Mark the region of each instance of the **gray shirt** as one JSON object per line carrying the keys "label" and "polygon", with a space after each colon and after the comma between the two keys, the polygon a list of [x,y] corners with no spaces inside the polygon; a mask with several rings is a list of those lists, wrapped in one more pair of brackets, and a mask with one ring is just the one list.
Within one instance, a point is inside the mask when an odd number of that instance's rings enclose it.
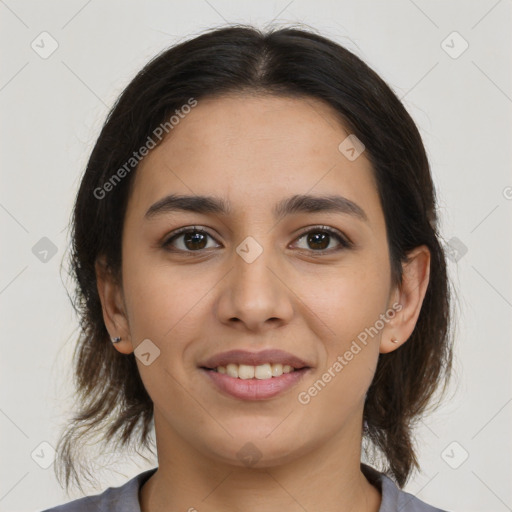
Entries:
{"label": "gray shirt", "polygon": [[[41,512],[141,512],[139,500],[139,488],[155,473],[158,468],[153,468],[137,475],[120,487],[110,487],[100,494],[77,499],[68,503]],[[382,495],[382,501],[378,512],[447,512],[431,506],[412,495],[402,490],[386,475],[365,464],[361,463],[361,470],[368,480],[379,489]]]}

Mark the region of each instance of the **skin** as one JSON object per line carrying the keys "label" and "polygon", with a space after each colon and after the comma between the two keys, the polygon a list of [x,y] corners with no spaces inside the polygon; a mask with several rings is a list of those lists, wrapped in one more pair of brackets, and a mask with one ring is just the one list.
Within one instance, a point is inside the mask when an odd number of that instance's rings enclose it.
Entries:
{"label": "skin", "polygon": [[[142,380],[153,401],[159,470],[140,489],[141,511],[156,512],[175,510],[222,511],[378,511],[382,495],[360,471],[362,415],[365,395],[373,378],[379,354],[395,350],[410,337],[417,320],[429,279],[430,252],[424,245],[411,252],[401,287],[392,286],[385,223],[371,165],[364,153],[351,162],[337,148],[348,134],[329,106],[315,99],[234,95],[202,100],[139,165],[127,209],[122,242],[122,282],[117,283],[98,258],[97,275],[105,322],[110,335],[123,337],[113,348],[128,355],[146,338],[159,348],[161,354],[148,367],[136,358]],[[200,362],[213,355],[236,347],[255,351],[277,347],[307,360],[313,368],[295,387],[269,400],[246,401],[222,395],[197,368]],[[285,197],[308,193],[314,195],[339,194],[358,204],[366,212],[368,223],[348,214],[326,212],[294,213],[278,221],[271,215],[274,204]],[[233,210],[229,216],[173,211],[146,221],[143,216],[152,204],[170,193],[212,195],[230,201]],[[307,390],[348,348],[357,335],[375,323],[395,302],[403,306],[350,362],[305,406],[297,401],[298,392]],[[323,253],[298,230],[311,226],[315,234],[322,225],[338,230],[355,245],[346,249],[332,236]],[[185,244],[183,235],[173,242],[176,253],[161,245],[178,227],[201,227],[211,235],[202,245]],[[235,248],[250,235],[264,248],[262,254],[250,264],[238,255]],[[248,468],[237,456],[238,451],[250,440],[262,454],[256,465]]]}

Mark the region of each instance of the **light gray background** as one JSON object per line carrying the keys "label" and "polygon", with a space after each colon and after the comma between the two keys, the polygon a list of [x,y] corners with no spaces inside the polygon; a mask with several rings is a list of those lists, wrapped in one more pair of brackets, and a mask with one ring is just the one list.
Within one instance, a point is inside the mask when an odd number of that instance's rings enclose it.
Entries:
{"label": "light gray background", "polygon": [[[452,386],[453,398],[420,425],[418,432],[419,459],[423,470],[405,488],[427,502],[455,512],[512,510],[511,475],[511,437],[512,389],[510,376],[512,311],[511,246],[512,195],[511,156],[511,0],[451,1],[398,0],[392,1],[266,1],[193,0],[188,2],[88,0],[58,1],[0,0],[0,36],[3,49],[0,73],[1,153],[0,227],[2,241],[0,287],[1,328],[0,419],[0,511],[34,511],[69,501],[54,477],[51,446],[55,446],[60,429],[70,411],[73,392],[70,361],[77,325],[59,271],[68,243],[67,224],[81,173],[110,106],[138,69],[160,50],[204,29],[235,21],[263,26],[274,19],[277,23],[304,22],[348,47],[380,73],[402,99],[419,126],[427,148],[439,197],[443,237],[448,245],[464,244],[468,252],[448,266],[460,300],[456,345],[457,386]],[[103,487],[90,490],[91,495],[121,483],[152,466],[127,458],[118,462],[112,453],[107,460],[116,471],[100,471]],[[33,50],[30,43],[50,50],[51,39],[39,35],[46,30],[59,46],[46,60]],[[45,236],[56,246],[56,255],[46,254],[31,249]],[[456,58],[464,43],[455,30],[470,46]]]}

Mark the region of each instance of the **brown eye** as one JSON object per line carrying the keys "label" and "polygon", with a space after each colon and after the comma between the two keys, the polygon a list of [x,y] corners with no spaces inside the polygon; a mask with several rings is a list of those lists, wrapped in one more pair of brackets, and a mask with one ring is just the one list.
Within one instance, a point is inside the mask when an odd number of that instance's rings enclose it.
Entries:
{"label": "brown eye", "polygon": [[[338,232],[326,227],[318,228],[311,229],[300,236],[298,240],[306,239],[307,247],[304,248],[313,252],[332,251],[340,250],[340,248],[348,248],[352,245],[342,236]],[[330,247],[331,243],[334,239],[338,242],[338,246]]]}
{"label": "brown eye", "polygon": [[311,248],[323,250],[328,248],[331,237],[331,235],[326,233],[322,233],[318,232],[319,233],[311,233],[307,234],[307,242]]}
{"label": "brown eye", "polygon": [[191,233],[190,232],[183,234],[183,242],[186,247],[191,250],[200,249],[204,249],[207,244],[207,236],[209,236],[202,233],[195,232]]}
{"label": "brown eye", "polygon": [[175,233],[163,243],[163,247],[164,247],[170,250],[174,250],[186,252],[195,252],[212,247],[207,247],[208,242],[208,238],[214,238],[205,231],[197,228],[185,228]]}

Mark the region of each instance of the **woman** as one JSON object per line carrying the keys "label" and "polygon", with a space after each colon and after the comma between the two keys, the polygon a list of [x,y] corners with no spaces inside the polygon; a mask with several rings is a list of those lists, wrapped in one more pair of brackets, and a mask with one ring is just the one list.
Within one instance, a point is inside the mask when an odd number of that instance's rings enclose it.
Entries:
{"label": "woman", "polygon": [[[83,323],[75,360],[81,409],[58,444],[58,462],[66,483],[80,480],[75,466],[86,435],[100,434],[121,448],[136,439],[145,448],[154,422],[159,466],[136,476],[123,485],[49,510],[53,511],[103,510],[155,512],[167,510],[292,510],[439,511],[400,489],[419,466],[413,446],[413,423],[422,415],[440,383],[445,388],[450,372],[452,353],[449,331],[450,301],[444,254],[438,238],[435,193],[425,151],[416,126],[394,93],[365,63],[340,45],[309,31],[292,28],[262,32],[247,26],[232,26],[208,32],[165,51],[145,66],[123,92],[103,127],[82,180],[74,210],[72,267],[77,284],[77,304]],[[361,461],[362,450],[375,464],[380,460],[380,471]]]}

